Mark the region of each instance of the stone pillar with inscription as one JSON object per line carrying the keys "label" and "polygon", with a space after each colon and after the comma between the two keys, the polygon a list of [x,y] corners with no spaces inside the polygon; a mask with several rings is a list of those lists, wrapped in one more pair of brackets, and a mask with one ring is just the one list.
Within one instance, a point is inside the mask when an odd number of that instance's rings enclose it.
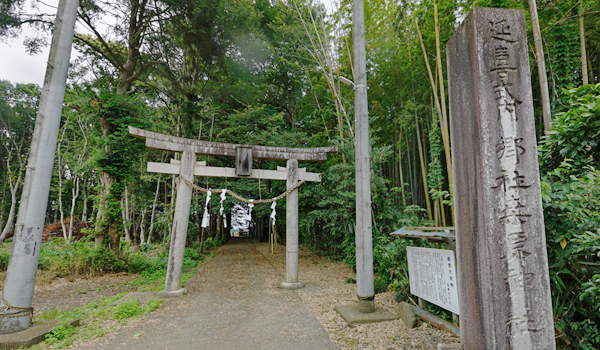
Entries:
{"label": "stone pillar with inscription", "polygon": [[461,320],[461,336],[464,349],[555,349],[554,331],[537,153],[526,29],[523,11],[485,8],[474,8],[447,44],[452,151],[454,183]]}

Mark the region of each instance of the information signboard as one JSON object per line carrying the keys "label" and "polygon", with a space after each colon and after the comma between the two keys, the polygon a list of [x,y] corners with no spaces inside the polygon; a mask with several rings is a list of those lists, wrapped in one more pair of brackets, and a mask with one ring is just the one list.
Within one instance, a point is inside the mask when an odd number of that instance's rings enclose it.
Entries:
{"label": "information signboard", "polygon": [[452,250],[447,250],[413,247],[407,247],[407,253],[409,273],[410,289],[411,293],[425,300],[459,315],[458,293],[454,253]]}

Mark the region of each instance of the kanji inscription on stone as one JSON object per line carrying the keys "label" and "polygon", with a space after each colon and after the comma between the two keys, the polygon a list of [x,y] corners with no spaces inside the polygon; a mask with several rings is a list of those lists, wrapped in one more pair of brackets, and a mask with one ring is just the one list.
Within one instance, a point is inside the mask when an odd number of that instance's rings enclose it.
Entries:
{"label": "kanji inscription on stone", "polygon": [[523,11],[502,9],[474,8],[447,44],[452,147],[458,258],[462,341],[465,349],[555,349],[555,343],[539,176],[525,20]]}

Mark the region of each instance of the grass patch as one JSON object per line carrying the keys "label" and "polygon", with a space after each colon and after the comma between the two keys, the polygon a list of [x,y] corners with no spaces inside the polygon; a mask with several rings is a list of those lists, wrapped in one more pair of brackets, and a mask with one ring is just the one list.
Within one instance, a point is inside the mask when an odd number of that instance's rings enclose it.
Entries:
{"label": "grass patch", "polygon": [[[132,255],[128,267],[128,272],[134,274],[139,274],[139,277],[131,280],[128,284],[136,286],[139,292],[161,290],[164,286],[168,262],[168,250],[165,248],[161,250],[158,248],[148,248],[147,252]],[[206,249],[204,254],[199,253],[199,245],[196,243],[185,249],[180,288],[191,278],[200,266],[208,259],[214,256],[214,249],[224,242],[223,241],[214,240],[220,243],[209,246],[213,249],[211,250]]]}
{"label": "grass patch", "polygon": [[[42,245],[40,256],[40,269],[45,279],[82,275],[100,275],[104,273],[125,271],[138,276],[127,283],[136,286],[137,292],[163,290],[169,254],[167,245],[144,245],[135,252],[125,252],[121,257],[116,257],[106,249],[95,249],[92,242],[77,242],[69,245],[58,238]],[[30,349],[57,349],[72,345],[77,340],[85,340],[103,335],[135,318],[140,317],[159,308],[165,300],[156,300],[143,304],[138,300],[120,300],[126,293],[118,295],[72,309],[63,310],[53,309],[42,314],[39,319],[56,319],[64,324],[48,334],[45,341]],[[202,264],[215,254],[214,249],[226,241],[211,238],[204,246],[206,252],[202,255],[196,243],[185,249],[181,286],[183,286]],[[0,270],[6,269],[7,263],[3,265],[4,256],[8,257],[9,248],[0,248]],[[73,327],[66,323],[73,319],[78,319],[82,322],[79,327]]]}
{"label": "grass patch", "polygon": [[[128,320],[142,316],[160,307],[165,300],[156,300],[143,304],[138,300],[134,300],[118,301],[127,293],[123,293],[116,296],[102,299],[101,301],[89,303],[81,307],[67,310],[58,310],[54,309],[44,313],[38,318],[43,319],[56,319],[61,321],[63,325],[55,329],[47,335],[45,341],[32,347],[31,349],[56,349],[72,345],[75,340],[84,340],[103,335],[112,330],[118,327],[126,324]],[[81,319],[81,323],[79,327],[73,327],[65,323],[75,318]]]}

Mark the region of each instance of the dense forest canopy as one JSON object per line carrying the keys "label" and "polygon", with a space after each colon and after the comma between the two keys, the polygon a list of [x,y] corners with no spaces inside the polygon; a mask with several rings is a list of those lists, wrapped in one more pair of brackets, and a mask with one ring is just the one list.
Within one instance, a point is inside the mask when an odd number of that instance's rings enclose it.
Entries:
{"label": "dense forest canopy", "polygon": [[[300,241],[315,252],[354,263],[354,225],[355,221],[353,89],[340,82],[339,76],[353,80],[352,1],[340,0],[334,12],[315,0],[126,0],[92,0],[81,2],[77,27],[87,29],[76,34],[74,45],[80,54],[71,66],[46,223],[60,222],[63,239],[72,241],[74,221],[90,223],[86,234],[119,254],[121,236],[132,245],[168,242],[173,210],[175,177],[146,173],[146,162],[168,162],[178,154],[150,150],[127,133],[127,125],[183,137],[211,141],[289,147],[339,146],[339,151],[322,163],[306,163],[307,170],[323,173],[323,183],[303,185],[300,191]],[[405,246],[414,243],[392,240],[388,234],[401,226],[453,226],[445,45],[469,10],[475,6],[523,9],[527,20],[530,57],[553,298],[558,342],[566,347],[591,349],[600,346],[600,175],[597,170],[600,158],[600,0],[537,0],[537,5],[553,121],[551,130],[544,131],[542,103],[529,0],[366,0],[367,64],[370,109],[373,229],[377,279],[401,292],[407,289]],[[8,237],[14,225],[40,87],[0,81],[0,212],[1,242]],[[42,43],[50,22],[47,17],[23,15],[23,0],[0,0],[0,36],[5,40],[20,38],[23,26],[32,25],[41,32],[24,43],[33,51]],[[196,178],[203,187],[230,189],[247,198],[272,198],[285,191],[284,182]],[[205,195],[198,192],[194,198],[189,231],[192,240],[199,236]],[[271,211],[269,205],[257,205],[252,212],[258,227],[264,227]],[[233,158],[200,156],[211,166],[233,166]],[[255,160],[255,168],[272,169],[286,164],[277,161]],[[284,243],[285,217],[280,214],[277,221],[278,242]],[[215,199],[209,204],[215,221],[221,204]],[[234,204],[229,197],[225,203],[228,211]],[[285,205],[281,200],[277,212],[284,213]]]}

